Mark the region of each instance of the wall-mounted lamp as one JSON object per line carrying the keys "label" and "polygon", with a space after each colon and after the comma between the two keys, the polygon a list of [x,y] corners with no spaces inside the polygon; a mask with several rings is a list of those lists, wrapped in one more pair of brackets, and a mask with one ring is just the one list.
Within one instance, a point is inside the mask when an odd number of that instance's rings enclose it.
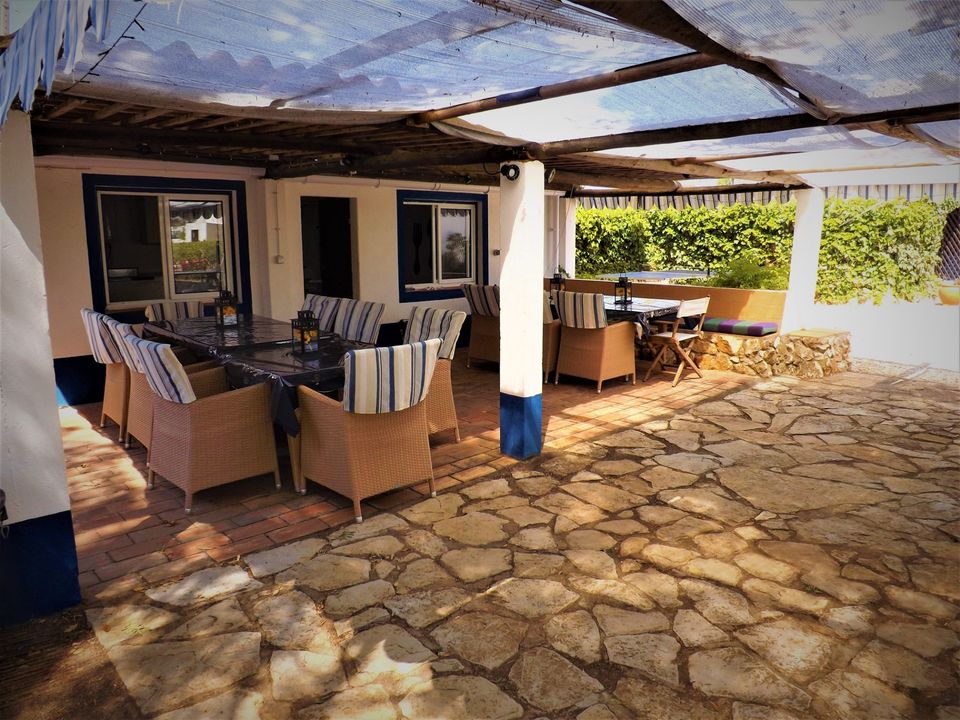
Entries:
{"label": "wall-mounted lamp", "polygon": [[515,164],[507,164],[500,167],[500,174],[508,180],[513,181],[517,180],[520,175],[520,167]]}

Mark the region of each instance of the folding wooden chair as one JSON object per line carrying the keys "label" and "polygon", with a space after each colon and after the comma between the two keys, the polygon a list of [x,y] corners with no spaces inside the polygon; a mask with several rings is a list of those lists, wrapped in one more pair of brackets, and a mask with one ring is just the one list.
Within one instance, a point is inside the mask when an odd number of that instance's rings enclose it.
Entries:
{"label": "folding wooden chair", "polygon": [[[696,363],[690,356],[684,346],[688,345],[701,336],[702,328],[710,300],[709,296],[697,299],[682,301],[676,313],[676,317],[669,330],[653,334],[647,340],[653,348],[659,348],[643,379],[645,383],[653,372],[672,372],[667,370],[664,362],[667,351],[671,351],[679,358],[672,385],[677,386],[685,367],[690,367],[700,378],[704,377]],[[685,326],[686,318],[698,318],[695,328],[689,329]]]}

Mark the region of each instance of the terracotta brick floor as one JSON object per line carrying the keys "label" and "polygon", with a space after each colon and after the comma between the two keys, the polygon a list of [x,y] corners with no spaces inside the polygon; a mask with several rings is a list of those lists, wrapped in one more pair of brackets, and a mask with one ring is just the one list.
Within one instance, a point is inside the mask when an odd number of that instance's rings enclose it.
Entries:
{"label": "terracotta brick floor", "polygon": [[[285,448],[281,448],[283,488],[277,492],[267,475],[200,492],[195,498],[193,514],[183,513],[183,492],[159,477],[155,490],[146,490],[145,451],[139,445],[126,450],[116,440],[117,426],[97,427],[99,404],[61,409],[61,423],[82,587],[85,598],[105,599],[124,593],[144,583],[152,583],[226,561],[353,521],[349,501],[310,482],[306,496],[294,493]],[[635,385],[611,380],[598,396],[592,384],[571,379],[544,387],[545,452],[558,450],[637,423],[670,415],[677,410],[723,394],[749,381],[745,376],[710,371],[703,380],[691,376],[672,389],[668,377]],[[454,391],[463,441],[455,444],[451,433],[439,434],[431,441],[434,473],[440,491],[498,472],[516,461],[499,453],[498,376],[495,365],[466,368],[461,357],[454,365]],[[365,516],[411,501],[428,492],[425,484],[371,498],[364,509]]]}

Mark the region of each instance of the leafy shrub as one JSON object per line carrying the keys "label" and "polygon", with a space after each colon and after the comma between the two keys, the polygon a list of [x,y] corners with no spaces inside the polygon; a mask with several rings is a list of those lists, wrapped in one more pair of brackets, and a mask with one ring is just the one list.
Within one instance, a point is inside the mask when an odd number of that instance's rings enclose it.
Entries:
{"label": "leafy shrub", "polygon": [[787,289],[789,274],[789,269],[781,266],[763,264],[759,254],[754,251],[749,251],[742,256],[734,258],[709,278],[693,281],[689,283],[715,287],[757,289],[780,290]]}
{"label": "leafy shrub", "polygon": [[[711,285],[764,288],[785,288],[791,253],[796,205],[792,203],[761,205],[729,205],[716,208],[577,210],[577,276],[584,277],[635,270],[710,269],[718,273]],[[879,302],[887,293],[908,301],[934,294],[936,285],[935,273],[946,214],[958,204],[951,200],[938,205],[928,200],[883,202],[859,199],[832,199],[826,204],[819,264],[817,300],[826,303],[844,303],[854,300]]]}

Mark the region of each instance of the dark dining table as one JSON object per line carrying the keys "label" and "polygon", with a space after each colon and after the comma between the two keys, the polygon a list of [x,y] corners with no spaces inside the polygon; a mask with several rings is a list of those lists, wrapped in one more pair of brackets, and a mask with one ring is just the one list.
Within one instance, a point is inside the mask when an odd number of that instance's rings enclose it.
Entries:
{"label": "dark dining table", "polygon": [[177,342],[223,363],[232,387],[243,387],[260,383],[269,383],[271,390],[271,410],[274,421],[289,435],[299,435],[299,424],[295,412],[298,405],[296,387],[303,384],[326,394],[342,389],[344,381],[343,360],[346,351],[372,346],[347,340],[331,333],[320,333],[317,351],[300,354],[293,351],[290,323],[253,315],[240,315],[236,326],[218,327],[215,318],[193,318],[148,322],[144,324],[144,335]]}
{"label": "dark dining table", "polygon": [[650,320],[675,315],[681,301],[668,299],[652,298],[632,298],[625,303],[612,296],[604,295],[604,308],[608,321],[614,322],[626,320],[639,323],[643,329],[643,334],[649,334],[650,330],[649,325]]}

